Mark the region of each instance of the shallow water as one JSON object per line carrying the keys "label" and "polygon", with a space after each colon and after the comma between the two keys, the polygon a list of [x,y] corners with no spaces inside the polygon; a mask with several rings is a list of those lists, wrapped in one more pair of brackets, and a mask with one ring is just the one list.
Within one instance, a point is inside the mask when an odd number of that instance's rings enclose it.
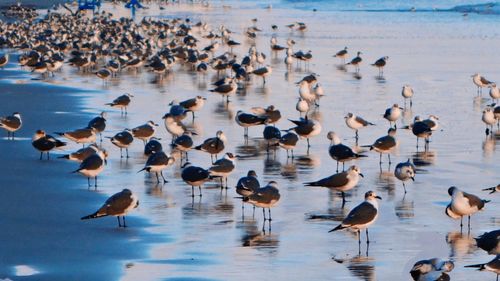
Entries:
{"label": "shallow water", "polygon": [[[288,71],[283,63],[284,55],[269,56],[273,71],[264,87],[259,79],[233,97],[227,106],[218,95],[208,92],[213,76],[199,77],[179,67],[160,84],[154,82],[155,76],[144,71],[140,74],[126,73],[105,85],[93,75],[82,76],[66,65],[65,71],[45,83],[93,90],[79,94],[84,103],[80,118],[58,126],[53,119],[51,126],[63,130],[81,127],[80,119],[108,110],[108,125],[105,136],[111,136],[125,128],[131,128],[151,120],[160,124],[158,134],[165,148],[170,141],[161,119],[173,99],[182,100],[199,95],[209,98],[193,123],[189,116],[184,123],[196,129],[195,143],[200,143],[221,128],[228,138],[227,152],[235,152],[242,156],[229,180],[230,187],[251,168],[256,171],[262,184],[274,179],[279,183],[281,196],[280,204],[272,210],[272,228],[263,224],[261,210],[257,209],[253,219],[250,206],[245,206],[245,218],[233,187],[221,193],[216,182],[205,184],[202,199],[190,197],[190,188],[181,180],[179,162],[165,172],[169,183],[159,187],[153,177],[138,172],[145,163],[142,141],[135,141],[130,149],[131,159],[119,159],[119,150],[106,140],[102,144],[111,154],[108,165],[100,178],[99,193],[111,194],[126,187],[140,194],[140,207],[130,214],[130,224],[124,235],[135,242],[142,230],[148,233],[135,252],[148,251],[143,257],[117,256],[123,275],[120,280],[277,280],[325,280],[407,280],[413,263],[421,259],[435,257],[450,257],[455,260],[455,269],[450,274],[452,280],[493,280],[495,275],[462,268],[466,264],[488,261],[492,258],[476,248],[471,238],[499,227],[497,194],[489,195],[479,189],[496,185],[499,179],[498,138],[485,138],[481,110],[489,101],[487,92],[483,90],[483,99],[477,99],[470,75],[476,71],[493,80],[500,75],[497,51],[500,40],[495,16],[471,15],[465,18],[459,13],[417,13],[321,11],[315,12],[296,9],[286,3],[268,10],[259,3],[226,1],[214,3],[211,8],[187,5],[172,5],[158,15],[167,17],[178,16],[208,21],[214,28],[222,24],[235,32],[234,39],[244,44],[235,51],[240,55],[247,51],[252,42],[242,37],[243,28],[251,24],[250,19],[258,18],[257,26],[264,29],[255,42],[259,51],[269,54],[270,25],[277,24],[279,43],[283,45],[288,37],[298,42],[294,50],[312,50],[314,57],[309,66],[310,71],[318,74],[326,95],[312,116],[322,122],[322,134],[311,139],[312,148],[307,155],[305,140],[300,141],[293,162],[283,150],[267,156],[262,139],[262,127],[251,127],[248,143],[244,141],[242,128],[233,121],[236,110],[272,104],[282,111],[283,118],[276,126],[283,130],[293,126],[286,118],[298,118],[295,106],[298,89],[294,83],[309,73],[300,68]],[[439,116],[441,128],[433,135],[429,152],[416,151],[414,136],[409,131],[398,130],[399,147],[389,168],[386,158],[380,168],[377,153],[367,152],[368,157],[354,163],[360,166],[365,177],[348,195],[348,202],[342,209],[340,195],[323,188],[304,187],[302,183],[319,179],[335,173],[335,163],[328,155],[326,133],[331,129],[340,134],[344,144],[355,145],[354,134],[345,124],[343,116],[352,111],[377,125],[360,131],[359,145],[368,144],[386,133],[389,124],[381,117],[385,109],[394,103],[404,104],[400,92],[403,84],[411,84],[415,90],[413,109],[407,111],[398,126],[407,125],[416,115],[425,116],[432,114]],[[371,244],[368,252],[364,242],[359,256],[356,237],[347,231],[328,233],[362,198],[367,190],[374,190],[382,197],[379,220],[370,227]],[[446,217],[444,210],[449,201],[447,190],[452,185],[490,200],[485,211],[473,216],[471,235],[460,234],[459,222]],[[361,79],[337,68],[338,61],[332,55],[347,45],[351,55],[358,50],[363,51],[364,63],[361,67]],[[105,218],[98,221],[79,223],[74,227],[97,236],[108,235],[102,240],[114,245],[116,219]],[[415,183],[409,183],[405,196],[401,183],[392,175],[395,164],[411,158],[419,168]],[[135,94],[127,118],[103,105],[126,91]],[[377,70],[368,64],[385,55],[390,57],[383,79],[377,78]],[[189,154],[190,162],[206,168],[210,166],[209,155],[194,151]],[[64,176],[70,179],[78,193],[86,193],[86,179],[77,175],[68,175]],[[296,21],[306,22],[307,32],[289,32],[285,25]],[[66,274],[63,268],[39,268],[36,254],[31,265],[36,270]],[[83,257],[98,259],[103,250],[90,247]],[[27,76],[19,78],[20,82],[42,87]],[[137,13],[138,20],[147,13],[154,15],[155,8]],[[32,132],[25,129],[20,136],[30,137]],[[64,163],[64,168],[71,172],[72,163]],[[48,176],[56,178],[61,171]],[[21,157],[37,157],[33,153]],[[149,226],[140,219],[148,219]]]}

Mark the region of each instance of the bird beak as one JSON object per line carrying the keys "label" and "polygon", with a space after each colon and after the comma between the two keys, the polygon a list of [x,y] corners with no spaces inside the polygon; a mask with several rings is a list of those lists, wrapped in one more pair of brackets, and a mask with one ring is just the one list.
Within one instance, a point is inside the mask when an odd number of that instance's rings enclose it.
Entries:
{"label": "bird beak", "polygon": [[364,175],[361,173],[359,173],[360,176],[364,178]]}
{"label": "bird beak", "polygon": [[204,97],[204,98],[201,99],[206,100],[208,99]]}
{"label": "bird beak", "polygon": [[104,159],[104,162],[106,166],[107,164],[107,159]]}
{"label": "bird beak", "polygon": [[154,126],[160,126],[158,124],[154,124]]}
{"label": "bird beak", "polygon": [[496,187],[492,187],[490,188],[486,188],[482,190],[484,191],[491,190],[490,194],[497,192],[496,191]]}
{"label": "bird beak", "polygon": [[400,107],[399,108],[399,109],[404,110],[404,108]]}
{"label": "bird beak", "polygon": [[383,199],[379,196],[375,196],[376,199],[382,200]]}
{"label": "bird beak", "polygon": [[411,177],[412,181],[415,181],[415,178],[413,177]]}

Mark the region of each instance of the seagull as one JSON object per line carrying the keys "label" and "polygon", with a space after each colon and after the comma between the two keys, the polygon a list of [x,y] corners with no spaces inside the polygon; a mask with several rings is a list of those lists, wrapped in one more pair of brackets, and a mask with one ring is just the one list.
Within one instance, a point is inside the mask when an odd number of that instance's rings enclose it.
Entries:
{"label": "seagull", "polygon": [[22,127],[22,121],[21,116],[19,112],[14,112],[11,116],[1,117],[0,118],[0,128],[2,128],[6,130],[8,135],[7,137],[9,140],[12,135],[12,140],[14,140],[14,133]]}
{"label": "seagull", "polygon": [[372,66],[377,67],[379,70],[379,76],[383,76],[383,69],[387,62],[387,61],[389,58],[388,56],[384,56],[373,63]]}
{"label": "seagull", "polygon": [[358,130],[365,127],[372,125],[376,125],[372,123],[367,121],[361,117],[357,116],[352,113],[348,113],[344,118],[347,126],[352,129],[355,130],[355,138],[358,139]]}
{"label": "seagull", "polygon": [[483,271],[483,270],[490,271],[494,273],[496,273],[497,276],[496,281],[500,280],[499,279],[500,271],[500,255],[497,255],[495,258],[487,263],[482,264],[468,265],[464,267],[474,268],[478,268],[478,270]]}
{"label": "seagull", "polygon": [[188,161],[188,151],[192,149],[193,144],[192,135],[193,133],[189,131],[185,131],[181,136],[176,138],[172,144],[172,148],[177,150],[181,152],[181,161],[182,159],[182,154],[183,152],[186,156],[186,161]]}
{"label": "seagull", "polygon": [[4,54],[6,55],[0,56],[0,68],[2,68],[3,70],[4,66],[6,66],[8,64],[9,60],[9,54]]}
{"label": "seagull", "polygon": [[405,181],[411,179],[413,182],[414,180],[416,168],[409,158],[406,162],[401,162],[396,165],[394,173],[395,177],[401,181],[403,185],[405,193],[406,194],[407,190],[406,192]]}
{"label": "seagull", "polygon": [[486,124],[486,128],[485,132],[487,136],[488,135],[491,133],[493,134],[493,125],[497,122],[493,108],[489,107],[487,107],[483,110],[482,115],[482,121]]}
{"label": "seagull", "polygon": [[223,158],[217,160],[208,170],[209,172],[211,177],[220,177],[221,181],[221,190],[224,186],[223,187],[223,182],[225,179],[225,185],[226,189],[228,187],[227,182],[229,174],[231,174],[235,168],[234,162],[236,158],[236,156],[229,152],[225,154]]}
{"label": "seagull", "polygon": [[500,90],[497,86],[496,83],[492,83],[492,86],[491,84],[489,94],[493,101],[498,102],[500,98]]}
{"label": "seagull", "polygon": [[315,99],[314,101],[315,105],[319,107],[319,102],[321,98],[325,95],[324,92],[324,90],[320,83],[316,83],[316,84],[313,89],[313,94],[315,95]]}
{"label": "seagull", "polygon": [[148,142],[150,138],[154,136],[155,132],[155,127],[159,126],[158,125],[152,121],[148,121],[147,123],[139,126],[132,129],[132,135],[136,138],[143,140],[144,144],[144,145]]}
{"label": "seagull", "polygon": [[306,118],[301,118],[298,120],[293,120],[289,119],[289,121],[295,124],[297,126],[284,131],[288,132],[292,130],[296,132],[301,138],[306,138],[307,142],[308,148],[310,147],[309,138],[313,137],[321,133],[321,129],[322,129],[321,125],[318,121],[314,120],[309,120],[306,115]]}
{"label": "seagull", "polygon": [[40,151],[40,160],[42,160],[43,153],[47,153],[47,160],[49,160],[50,159],[49,152],[54,149],[62,147],[66,145],[66,143],[58,140],[55,138],[51,136],[46,134],[45,131],[41,130],[37,130],[33,137],[32,138],[32,143],[33,147],[39,151]]}
{"label": "seagull", "polygon": [[391,163],[390,156],[390,154],[395,147],[397,146],[397,142],[395,137],[396,131],[396,129],[392,128],[390,128],[386,136],[381,137],[375,141],[372,145],[362,147],[370,147],[370,150],[374,150],[380,154],[380,158],[379,162],[381,165],[382,161],[382,156],[383,152],[388,154],[389,164]]}
{"label": "seagull", "polygon": [[386,110],[383,116],[385,119],[389,121],[391,127],[392,123],[393,122],[394,122],[394,126],[396,129],[396,122],[401,116],[401,112],[402,108],[399,107],[398,104],[395,104],[391,107],[386,109]]}
{"label": "seagull", "polygon": [[108,105],[112,107],[120,108],[122,116],[124,113],[125,115],[129,112],[127,112],[127,108],[131,101],[131,99],[130,98],[134,96],[128,93],[118,97],[110,103],[105,104]]}
{"label": "seagull", "polygon": [[293,160],[294,156],[293,151],[299,139],[298,135],[292,132],[289,132],[284,135],[283,134],[279,140],[278,145],[284,149],[285,149],[287,154],[287,158],[289,158],[289,149],[291,152],[291,157]]}
{"label": "seagull", "polygon": [[[82,217],[81,220],[85,220],[89,219],[98,218],[106,216],[117,216],[118,220],[119,227],[126,227],[125,216],[128,212],[138,207],[139,203],[138,198],[131,190],[127,189],[123,189],[122,191],[113,195],[104,202],[103,206],[99,210],[92,214],[87,216]],[[123,219],[123,224],[122,226],[120,219],[120,215]]]}
{"label": "seagull", "polygon": [[200,110],[204,105],[206,98],[205,98],[201,96],[195,96],[197,97],[193,98],[180,102],[179,105],[185,108],[186,111],[190,111],[192,113],[193,121],[195,117],[195,112]]}
{"label": "seagull", "polygon": [[375,200],[377,199],[381,200],[381,197],[376,195],[376,193],[372,191],[365,192],[365,201],[360,204],[350,211],[346,218],[342,222],[342,223],[333,229],[332,228],[329,232],[340,230],[347,228],[356,230],[358,235],[358,245],[362,244],[361,243],[361,230],[366,228],[367,244],[369,244],[368,227],[375,222],[378,216],[378,202]]}
{"label": "seagull", "polygon": [[236,79],[230,78],[228,83],[223,84],[219,85],[214,89],[210,90],[210,92],[214,92],[222,95],[223,98],[226,97],[226,101],[229,102],[229,96],[236,93],[238,86],[235,80]]}
{"label": "seagull", "polygon": [[500,229],[489,232],[486,232],[480,236],[476,238],[475,238],[477,246],[485,251],[489,254],[492,255],[496,255],[500,254]]}
{"label": "seagull", "polygon": [[[271,207],[275,206],[280,199],[280,195],[277,182],[275,181],[270,181],[265,187],[261,187],[251,194],[243,198],[243,201],[251,204],[257,207],[263,208],[264,221],[269,220],[267,221],[272,221],[271,214]],[[269,208],[268,209],[269,218],[266,219],[265,208]]]}
{"label": "seagull", "polygon": [[346,171],[338,173],[314,182],[307,182],[303,184],[306,186],[316,186],[325,187],[333,189],[342,193],[342,199],[344,205],[346,201],[345,198],[345,192],[350,190],[355,187],[358,183],[360,178],[358,177],[364,177],[360,170],[359,166],[353,165]]}
{"label": "seagull", "polygon": [[255,115],[254,114],[246,113],[239,109],[235,117],[235,121],[236,121],[238,125],[244,127],[244,137],[248,137],[248,129],[250,126],[254,126],[266,124],[267,118],[268,117]]}
{"label": "seagull", "polygon": [[266,124],[274,124],[280,120],[282,116],[280,110],[278,109],[273,105],[270,105],[265,108],[261,107],[252,107],[251,111],[254,114],[261,117],[265,117],[266,119]]}
{"label": "seagull", "polygon": [[341,59],[343,64],[345,64],[345,58],[347,57],[348,53],[348,47],[346,46],[347,47],[343,47],[345,48],[341,50],[336,53],[333,57],[337,57]]}
{"label": "seagull", "polygon": [[358,154],[353,152],[351,148],[341,143],[340,139],[336,133],[332,131],[327,133],[327,137],[331,142],[329,149],[329,154],[331,158],[337,161],[337,173],[338,171],[338,165],[341,161],[343,165],[343,171],[345,162],[362,157],[366,157],[368,156]]}
{"label": "seagull", "polygon": [[311,82],[305,81],[307,80],[303,80],[298,83],[299,89],[299,96],[309,104],[311,104],[315,101],[316,97],[314,93],[312,92],[311,91]]}
{"label": "seagull", "polygon": [[296,109],[299,113],[301,117],[302,115],[303,112],[306,116],[310,108],[309,103],[304,99],[300,97],[299,97],[296,105]]}
{"label": "seagull", "polygon": [[189,185],[191,185],[192,189],[192,197],[194,197],[194,186],[198,186],[200,192],[199,194],[200,198],[202,196],[201,189],[202,184],[210,179],[210,172],[207,170],[200,167],[190,165],[192,164],[188,162],[182,166],[183,169],[181,173],[181,178]]}
{"label": "seagull", "polygon": [[357,53],[357,56],[350,61],[350,62],[346,64],[349,65],[354,65],[355,67],[356,74],[358,71],[359,73],[359,65],[362,61],[362,58],[359,56],[363,53],[359,51]]}
{"label": "seagull", "polygon": [[87,127],[86,128],[78,129],[73,131],[63,132],[55,132],[55,134],[62,136],[76,143],[80,143],[84,146],[85,143],[95,143],[96,139],[96,129]]}
{"label": "seagull", "polygon": [[120,148],[120,155],[122,159],[123,157],[122,150],[125,149],[126,151],[126,158],[129,158],[128,147],[130,146],[134,139],[133,135],[131,130],[127,129],[123,131],[118,133],[114,136],[110,138],[110,141],[116,146]]}
{"label": "seagull", "polygon": [[269,66],[262,67],[255,70],[251,72],[251,73],[261,77],[263,78],[263,83],[265,86],[266,82],[266,76],[270,75],[272,73],[272,69],[271,66],[267,65]]}
{"label": "seagull", "polygon": [[88,146],[80,149],[75,152],[68,154],[63,155],[57,158],[62,158],[74,161],[80,162],[80,163],[85,159],[91,155],[96,153],[100,150],[96,144],[92,144]]}
{"label": "seagull", "polygon": [[103,68],[96,72],[95,71],[95,75],[99,78],[102,79],[103,83],[106,83],[108,78],[111,76],[112,76],[112,72],[107,68]]}
{"label": "seagull", "polygon": [[499,184],[495,187],[496,186],[492,187],[483,189],[483,191],[490,190],[491,190],[490,194],[497,192],[500,192],[500,184]]}
{"label": "seagull", "polygon": [[412,106],[412,98],[414,94],[413,88],[409,85],[404,85],[402,89],[401,95],[404,97],[404,101],[405,107],[406,109],[406,100],[409,99],[410,99],[410,109]]}
{"label": "seagull", "polygon": [[472,194],[461,191],[453,186],[448,189],[448,194],[452,197],[450,203],[446,208],[445,212],[450,218],[455,219],[460,218],[461,222],[460,225],[462,230],[462,222],[463,216],[468,216],[468,228],[470,231],[470,216],[475,213],[483,209],[486,203],[491,202],[488,200],[484,200]]}
{"label": "seagull", "polygon": [[210,154],[212,163],[213,163],[213,156],[217,157],[217,154],[223,151],[225,147],[225,142],[227,142],[227,139],[224,133],[220,130],[216,132],[216,137],[210,138],[205,140],[202,144],[195,147],[196,150],[200,150],[206,152]]}
{"label": "seagull", "polygon": [[106,150],[99,150],[99,151],[91,155],[82,161],[78,169],[71,173],[79,173],[87,177],[88,181],[88,186],[91,186],[90,182],[90,178],[93,177],[95,178],[95,182],[94,187],[97,188],[97,178],[98,174],[104,170],[104,165],[106,161],[107,155]]}
{"label": "seagull", "polygon": [[144,148],[144,153],[146,156],[150,156],[153,153],[158,152],[163,150],[162,144],[160,142],[158,138],[154,137],[152,137],[146,144]]}
{"label": "seagull", "polygon": [[[236,190],[237,194],[238,194],[244,197],[244,198],[250,196],[260,188],[260,184],[257,178],[257,174],[254,170],[250,170],[247,172],[247,176],[243,177],[239,179],[236,185]],[[244,200],[242,203],[242,213],[244,209]],[[254,209],[255,211],[255,207],[254,205]]]}
{"label": "seagull", "polygon": [[439,125],[438,120],[440,119],[435,115],[429,115],[428,119],[425,119],[421,121],[429,126],[432,131],[436,131],[438,129]]}
{"label": "seagull", "polygon": [[269,147],[271,146],[275,146],[279,141],[281,137],[281,132],[277,127],[271,126],[266,126],[263,131],[263,136],[267,143],[267,151],[269,151]]}
{"label": "seagull", "polygon": [[165,178],[162,172],[165,169],[170,166],[175,162],[175,158],[173,157],[168,156],[165,152],[161,151],[158,152],[155,152],[151,154],[148,158],[144,168],[139,171],[139,172],[146,171],[150,174],[152,172],[156,174],[157,182],[157,183],[161,183],[160,182],[158,174],[160,174],[163,180],[163,184],[168,182]]}
{"label": "seagull", "polygon": [[454,269],[454,265],[453,261],[449,260],[445,260],[437,258],[434,258],[426,260],[421,260],[415,263],[410,273],[414,281],[439,281],[450,280],[449,276],[445,273],[450,272]]}
{"label": "seagull", "polygon": [[421,120],[419,116],[415,116],[414,121],[414,122],[411,127],[412,127],[412,132],[417,138],[417,144],[416,146],[418,150],[418,146],[419,138],[424,138],[425,142],[425,146],[426,150],[428,148],[429,138],[432,134],[432,130],[427,123],[426,123],[422,121]]}
{"label": "seagull", "polygon": [[166,130],[172,135],[172,142],[174,142],[176,138],[177,138],[186,132],[186,129],[182,123],[174,118],[171,113],[166,113],[163,117]]}
{"label": "seagull", "polygon": [[184,119],[186,116],[187,111],[186,110],[184,107],[179,104],[177,100],[172,100],[169,104],[170,106],[169,113],[176,121],[180,121]]}
{"label": "seagull", "polygon": [[87,126],[89,128],[94,128],[96,132],[100,134],[101,141],[102,143],[102,132],[105,130],[106,126],[106,115],[107,115],[105,111],[104,111],[100,113],[100,115],[90,120]]}
{"label": "seagull", "polygon": [[490,87],[495,82],[492,82],[488,80],[482,76],[477,73],[471,76],[473,78],[473,82],[477,87],[477,95],[480,96],[478,95],[482,94],[482,88],[485,87]]}

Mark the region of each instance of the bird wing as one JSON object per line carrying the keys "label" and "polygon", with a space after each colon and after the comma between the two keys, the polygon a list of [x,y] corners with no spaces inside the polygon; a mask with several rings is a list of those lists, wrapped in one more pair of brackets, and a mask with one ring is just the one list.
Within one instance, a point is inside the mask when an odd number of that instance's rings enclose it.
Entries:
{"label": "bird wing", "polygon": [[118,193],[117,193],[107,199],[103,206],[98,210],[98,215],[115,215],[122,214],[126,208],[127,209],[132,204],[133,200],[131,196],[131,192],[129,191],[123,191]]}
{"label": "bird wing", "polygon": [[363,202],[352,210],[351,211],[346,218],[342,221],[342,225],[345,226],[361,225],[366,224],[373,220],[376,217],[377,213],[377,209],[371,204],[367,202]]}
{"label": "bird wing", "polygon": [[186,109],[188,109],[195,106],[196,104],[196,100],[195,98],[191,98],[193,99],[189,99],[181,102],[178,104]]}
{"label": "bird wing", "polygon": [[469,201],[469,205],[472,206],[477,206],[478,210],[480,210],[484,207],[485,203],[483,200],[476,196],[475,195],[464,192],[463,193],[464,197],[468,199]]}
{"label": "bird wing", "polygon": [[79,170],[96,170],[101,166],[103,165],[103,161],[101,157],[99,155],[95,154],[94,154],[92,155],[91,155],[85,159],[83,161],[80,165]]}
{"label": "bird wing", "polygon": [[396,144],[396,143],[395,139],[391,136],[385,136],[376,140],[376,141],[373,145],[373,146],[383,150],[387,150],[395,146]]}
{"label": "bird wing", "polygon": [[21,126],[21,121],[19,118],[12,116],[8,116],[0,119],[0,124],[2,124],[10,128],[17,128]]}

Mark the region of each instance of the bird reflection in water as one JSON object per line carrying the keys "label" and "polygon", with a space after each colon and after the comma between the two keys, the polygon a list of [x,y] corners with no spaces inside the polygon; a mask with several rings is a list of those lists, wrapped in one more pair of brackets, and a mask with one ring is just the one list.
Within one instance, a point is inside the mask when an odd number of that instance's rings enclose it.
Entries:
{"label": "bird reflection in water", "polygon": [[483,157],[490,158],[492,157],[496,147],[496,138],[494,138],[486,137],[482,144],[483,156]]}
{"label": "bird reflection in water", "polygon": [[395,213],[397,217],[401,220],[405,220],[413,218],[415,214],[414,211],[414,201],[412,201],[405,199],[406,195],[406,193],[401,200],[396,202],[395,205]]}
{"label": "bird reflection in water", "polygon": [[266,175],[280,175],[281,171],[281,163],[268,155],[264,160],[264,169],[263,173]]}
{"label": "bird reflection in water", "polygon": [[450,257],[462,257],[468,254],[472,254],[475,249],[475,241],[473,237],[469,233],[467,234],[459,232],[449,232],[446,236],[446,241],[450,247]]}
{"label": "bird reflection in water", "polygon": [[284,165],[282,165],[281,170],[281,176],[285,178],[286,179],[293,181],[297,180],[297,167],[293,160],[290,160],[288,157]]}
{"label": "bird reflection in water", "polygon": [[[227,216],[232,216],[233,214],[234,206],[232,202],[228,200],[228,196],[222,196],[222,190],[221,193],[222,198],[216,202],[216,204],[211,212],[213,214],[217,214]],[[227,189],[225,189],[226,191],[227,193]]]}
{"label": "bird reflection in water", "polygon": [[321,163],[320,157],[317,156],[319,155],[311,154],[307,154],[309,155],[299,156],[294,158],[295,163],[296,163],[298,170],[303,174],[308,174],[314,169],[312,168],[318,167]]}
{"label": "bird reflection in water", "polygon": [[[330,189],[328,189],[328,195],[329,199],[328,204],[328,208],[325,213],[312,212],[308,214],[308,220],[316,220],[335,221],[340,222],[350,213],[350,209],[345,207],[345,202],[354,195],[350,193],[345,193],[346,201],[343,201],[342,198],[341,193]],[[334,201],[342,201],[342,203],[339,202],[338,204]]]}
{"label": "bird reflection in water", "polygon": [[217,103],[214,109],[214,113],[218,116],[220,117],[224,117],[226,119],[231,120],[234,118],[235,114],[234,106],[232,102],[221,101]]}
{"label": "bird reflection in water", "polygon": [[257,142],[252,139],[245,138],[245,140],[244,144],[243,144],[236,146],[235,150],[236,154],[240,156],[239,160],[240,159],[248,158],[257,157],[261,154],[258,146],[258,142]]}
{"label": "bird reflection in water", "polygon": [[384,171],[381,170],[379,176],[376,180],[375,185],[376,185],[376,189],[380,191],[381,192],[385,192],[389,198],[390,202],[394,199],[396,187],[395,183],[395,179],[393,171],[391,170],[389,165],[388,170]]}
{"label": "bird reflection in water", "polygon": [[351,273],[354,276],[363,280],[368,281],[372,281],[376,280],[374,262],[375,262],[374,258],[368,257],[369,256],[364,257],[364,256],[359,255],[350,259],[346,258],[342,259],[342,258],[333,257],[332,259],[336,262],[341,264],[345,264],[347,268]]}
{"label": "bird reflection in water", "polygon": [[192,199],[191,203],[186,204],[182,209],[183,220],[184,219],[198,219],[201,217],[206,217],[211,214],[211,209],[207,203],[202,203],[201,197],[199,197],[196,200],[194,196]]}
{"label": "bird reflection in water", "polygon": [[271,232],[271,226],[269,223],[269,227],[266,232],[265,221],[260,230],[257,224],[257,221],[253,220],[251,221],[246,221],[242,223],[243,233],[241,239],[242,247],[250,247],[258,249],[263,249],[272,250],[272,252],[276,251],[279,245],[279,236]]}
{"label": "bird reflection in water", "polygon": [[362,79],[362,75],[358,72],[354,73],[353,74],[353,78],[357,80],[361,80]]}
{"label": "bird reflection in water", "polygon": [[434,165],[435,163],[436,154],[435,151],[432,151],[428,150],[426,151],[422,151],[418,152],[418,150],[414,155],[413,153],[412,159],[415,166],[427,166]]}
{"label": "bird reflection in water", "polygon": [[345,65],[343,64],[339,65],[337,65],[337,70],[344,72],[347,72],[347,69]]}

